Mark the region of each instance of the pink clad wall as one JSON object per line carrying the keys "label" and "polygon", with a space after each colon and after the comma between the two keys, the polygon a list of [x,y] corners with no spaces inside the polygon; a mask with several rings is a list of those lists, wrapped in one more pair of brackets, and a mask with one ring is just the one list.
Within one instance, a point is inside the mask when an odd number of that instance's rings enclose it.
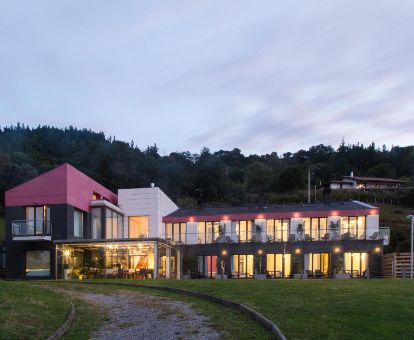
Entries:
{"label": "pink clad wall", "polygon": [[64,204],[69,204],[77,208],[85,211],[89,211],[89,205],[92,198],[92,194],[95,193],[117,205],[117,196],[106,188],[67,163],[58,167],[5,192],[5,207],[18,206],[41,205]]}

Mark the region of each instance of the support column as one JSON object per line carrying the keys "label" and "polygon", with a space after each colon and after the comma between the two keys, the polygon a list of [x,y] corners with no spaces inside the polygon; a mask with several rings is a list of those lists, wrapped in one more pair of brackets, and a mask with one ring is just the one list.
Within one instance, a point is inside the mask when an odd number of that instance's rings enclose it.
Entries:
{"label": "support column", "polygon": [[181,279],[182,277],[182,253],[180,249],[177,249],[176,254],[176,264],[177,268],[176,279]]}
{"label": "support column", "polygon": [[166,278],[169,279],[171,278],[171,249],[172,248],[168,247],[166,249]]}
{"label": "support column", "polygon": [[157,241],[155,242],[154,243],[154,270],[153,277],[154,279],[158,279],[159,275],[158,276],[159,260],[159,242]]}

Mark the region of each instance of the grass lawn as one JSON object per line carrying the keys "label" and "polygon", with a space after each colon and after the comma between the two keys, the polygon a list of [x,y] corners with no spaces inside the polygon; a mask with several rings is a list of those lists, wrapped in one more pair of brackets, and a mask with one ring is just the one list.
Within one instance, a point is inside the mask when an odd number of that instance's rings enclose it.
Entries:
{"label": "grass lawn", "polygon": [[[138,287],[131,287],[111,285],[96,285],[84,284],[78,281],[66,282],[68,281],[55,281],[46,283],[51,286],[69,291],[74,290],[79,291],[80,289],[109,294],[116,292],[125,290],[132,291],[138,291],[157,297],[183,301],[191,305],[195,311],[206,315],[209,319],[210,325],[221,333],[223,339],[271,339],[271,334],[259,324],[241,313],[201,299],[190,297],[180,294],[154,290],[150,290]],[[73,339],[89,339],[85,331],[80,337],[73,337]]]}
{"label": "grass lawn", "polygon": [[[39,287],[39,282],[27,282],[5,281],[0,280],[0,339],[44,339],[53,334],[62,324],[67,318],[70,307],[70,303],[59,293],[43,287]],[[99,326],[103,320],[104,316],[98,314],[86,304],[78,300],[74,300],[77,310],[75,321],[71,329],[66,338],[71,339],[87,339],[91,331]]]}
{"label": "grass lawn", "polygon": [[132,281],[136,284],[152,284],[173,286],[203,292],[237,301],[254,308],[276,323],[289,339],[318,339],[322,338],[339,339],[371,339],[375,338],[388,339],[412,339],[414,334],[414,282],[407,280],[274,280],[261,281],[245,280],[233,280],[217,281],[211,280],[167,281]]}

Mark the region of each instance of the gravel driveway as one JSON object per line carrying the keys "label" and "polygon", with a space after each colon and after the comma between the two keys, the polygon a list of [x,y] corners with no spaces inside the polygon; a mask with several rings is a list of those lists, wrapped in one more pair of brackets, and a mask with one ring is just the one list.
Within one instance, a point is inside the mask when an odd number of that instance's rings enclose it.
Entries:
{"label": "gravel driveway", "polygon": [[84,300],[88,300],[92,302],[105,310],[108,318],[103,327],[91,335],[92,339],[203,339],[220,339],[220,334],[208,325],[208,320],[205,316],[200,314],[187,304],[179,301],[174,301],[160,297],[149,296],[138,292],[130,292],[126,291],[116,292],[110,295],[88,292],[77,291],[75,295]]}

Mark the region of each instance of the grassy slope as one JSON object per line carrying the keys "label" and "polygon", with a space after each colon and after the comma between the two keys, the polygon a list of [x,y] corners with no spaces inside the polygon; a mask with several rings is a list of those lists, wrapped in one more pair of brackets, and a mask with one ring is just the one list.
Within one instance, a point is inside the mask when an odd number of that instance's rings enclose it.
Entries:
{"label": "grassy slope", "polygon": [[58,329],[65,319],[69,308],[69,302],[61,298],[60,295],[43,288],[33,286],[23,282],[16,282],[0,281],[0,338],[5,339],[15,338],[26,339],[43,339],[51,335],[54,331]]}
{"label": "grassy slope", "polygon": [[399,206],[395,206],[387,204],[379,204],[380,212],[380,224],[385,226],[389,226],[391,230],[391,241],[389,249],[385,248],[386,252],[394,251],[398,247],[400,251],[409,251],[409,229],[410,223],[408,219],[407,220],[407,215],[414,214],[414,208],[403,207]]}
{"label": "grassy slope", "polygon": [[287,280],[274,281],[232,280],[224,281],[192,280],[190,281],[169,281],[145,282],[186,288],[204,292],[223,297],[249,305],[259,311],[278,324],[287,337],[291,339],[315,339],[320,338],[343,339],[354,338],[358,339],[374,338],[391,339],[397,337],[401,339],[411,339],[414,331],[414,285],[411,281],[381,280],[305,280],[301,281]]}
{"label": "grassy slope", "polygon": [[[61,293],[52,291],[38,286],[37,282],[35,287],[32,283],[22,282],[0,281],[0,339],[45,339],[56,331],[66,319],[70,308],[69,302],[62,297]],[[88,339],[91,331],[99,326],[103,320],[104,316],[98,313],[90,306],[78,300],[74,300],[76,307],[76,316],[75,321],[70,331],[65,338],[70,339]]]}

